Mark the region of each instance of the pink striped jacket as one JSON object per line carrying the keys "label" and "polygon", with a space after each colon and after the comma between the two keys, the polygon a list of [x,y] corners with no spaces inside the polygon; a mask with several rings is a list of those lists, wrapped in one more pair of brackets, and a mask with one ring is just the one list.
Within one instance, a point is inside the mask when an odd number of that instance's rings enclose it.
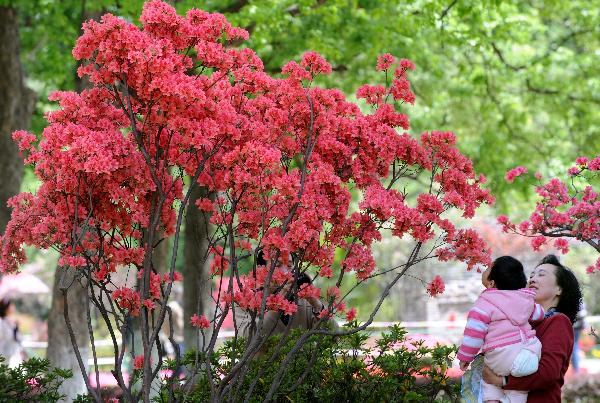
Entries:
{"label": "pink striped jacket", "polygon": [[534,301],[536,290],[528,288],[516,290],[500,290],[491,288],[483,291],[468,314],[463,341],[456,356],[460,361],[471,362],[480,350],[484,352],[497,348],[526,341],[536,336],[529,322],[544,319],[544,309]]}

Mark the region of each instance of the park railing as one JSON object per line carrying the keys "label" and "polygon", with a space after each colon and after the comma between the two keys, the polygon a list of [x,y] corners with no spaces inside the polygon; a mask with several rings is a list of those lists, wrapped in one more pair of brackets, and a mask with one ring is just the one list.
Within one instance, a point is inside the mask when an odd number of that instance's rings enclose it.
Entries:
{"label": "park railing", "polygon": [[[457,320],[453,321],[418,321],[396,322],[374,322],[368,327],[367,331],[375,338],[393,326],[399,324],[407,330],[410,337],[417,340],[421,337],[427,342],[445,344],[459,344],[462,338],[462,334],[466,321],[462,320]],[[110,366],[114,365],[114,357],[108,353],[112,352],[112,341],[109,339],[101,339],[94,341],[98,351],[98,366]],[[47,342],[43,341],[35,341],[29,340],[25,337],[22,344],[26,351],[31,356],[44,356],[47,346]],[[600,316],[588,316],[585,320],[587,330],[591,327],[595,329],[600,329]],[[218,339],[225,340],[233,337],[236,333],[232,330],[223,330],[218,334]],[[90,358],[87,363],[91,367],[94,360]]]}

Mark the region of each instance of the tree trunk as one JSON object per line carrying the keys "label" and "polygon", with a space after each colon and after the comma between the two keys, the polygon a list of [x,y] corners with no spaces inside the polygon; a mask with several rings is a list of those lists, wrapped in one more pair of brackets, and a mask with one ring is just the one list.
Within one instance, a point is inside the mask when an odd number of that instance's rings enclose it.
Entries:
{"label": "tree trunk", "polygon": [[20,45],[17,13],[12,7],[0,6],[0,179],[0,234],[3,233],[10,218],[10,210],[6,205],[8,199],[19,192],[23,173],[23,164],[16,145],[12,139],[12,132],[19,129],[27,129],[35,106],[35,94],[25,86],[23,72],[20,60]]}
{"label": "tree trunk", "polygon": [[64,303],[60,284],[64,275],[64,284],[71,284],[68,290],[67,299],[70,320],[80,354],[87,370],[87,364],[89,356],[89,337],[87,328],[86,289],[74,277],[74,270],[58,267],[55,273],[55,279],[53,287],[53,295],[51,308],[48,319],[48,343],[47,356],[52,366],[67,369],[73,369],[73,377],[67,380],[61,385],[60,392],[65,395],[65,401],[70,402],[79,394],[87,392],[86,384],[77,361],[74,349],[65,324],[64,313]]}
{"label": "tree trunk", "polygon": [[[165,239],[154,248],[152,256],[152,265],[155,271],[162,275],[168,271],[169,257],[169,242]],[[132,337],[128,339],[128,350],[136,355],[140,355],[144,353],[142,338],[142,323],[141,316],[131,318],[131,327]],[[161,386],[161,380],[157,378],[152,381],[150,393],[150,399],[154,398],[158,396],[158,391]],[[159,360],[159,355],[155,343],[152,344],[151,362],[155,365]],[[165,321],[162,327],[163,332],[168,336],[168,316],[165,316]],[[163,234],[157,231],[156,237],[159,239],[163,238]],[[168,342],[159,333],[159,338],[161,338],[161,342]],[[138,278],[138,289],[140,289],[140,281]],[[169,348],[164,343],[162,348]],[[130,377],[134,374],[130,372]]]}
{"label": "tree trunk", "polygon": [[184,234],[185,238],[184,251],[183,287],[184,335],[184,346],[186,351],[198,348],[203,349],[202,340],[198,340],[198,334],[197,329],[190,327],[189,318],[194,314],[204,314],[208,316],[211,297],[211,292],[209,270],[209,262],[207,258],[209,227],[208,220],[209,216],[198,209],[195,205],[196,200],[203,197],[210,197],[206,188],[196,186],[192,192],[188,207],[187,206]]}

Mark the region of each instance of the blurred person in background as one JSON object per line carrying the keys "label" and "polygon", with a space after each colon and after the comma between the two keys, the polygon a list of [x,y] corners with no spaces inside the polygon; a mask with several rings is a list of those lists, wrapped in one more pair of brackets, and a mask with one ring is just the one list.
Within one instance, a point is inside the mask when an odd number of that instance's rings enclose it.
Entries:
{"label": "blurred person in background", "polygon": [[0,356],[5,357],[5,363],[14,368],[18,366],[26,357],[20,341],[18,326],[14,320],[9,316],[12,316],[14,308],[11,300],[3,297],[0,301]]}
{"label": "blurred person in background", "polygon": [[[297,299],[297,311],[292,315],[287,315],[279,311],[265,311],[261,334],[266,337],[279,334],[284,334],[288,325],[290,329],[298,328],[307,330],[313,328],[317,323],[320,318],[321,312],[326,309],[325,304],[319,299],[315,297],[308,297]],[[253,317],[250,313],[236,306],[236,316],[237,326],[240,336],[246,338],[251,338],[256,331],[258,319]],[[305,284],[312,284],[312,281],[308,275],[304,273],[297,274],[297,281],[296,288],[299,289]],[[267,266],[267,262],[261,249],[256,255],[256,266]],[[286,298],[290,301],[294,301],[290,291],[292,285],[288,283],[284,286],[283,291],[287,294]],[[338,328],[337,324],[333,318],[325,319],[330,327],[334,330]],[[288,269],[292,271],[294,256],[290,255],[288,264],[291,265]],[[281,260],[278,263],[279,268],[287,266]]]}
{"label": "blurred person in background", "polygon": [[574,341],[573,352],[571,358],[571,364],[572,362],[574,372],[578,373],[580,369],[580,357],[581,351],[579,345],[579,340],[581,333],[585,326],[585,316],[587,316],[587,311],[583,300],[580,309],[573,324],[574,337]]}

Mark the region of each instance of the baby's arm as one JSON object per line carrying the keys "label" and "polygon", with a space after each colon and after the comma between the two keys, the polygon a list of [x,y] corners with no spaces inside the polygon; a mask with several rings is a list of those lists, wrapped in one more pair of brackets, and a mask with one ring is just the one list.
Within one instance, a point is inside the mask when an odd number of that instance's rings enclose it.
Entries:
{"label": "baby's arm", "polygon": [[491,319],[488,313],[474,305],[474,307],[469,311],[467,318],[467,323],[465,327],[463,340],[458,352],[457,357],[461,363],[461,369],[465,369],[474,358],[481,348],[488,330]]}
{"label": "baby's arm", "polygon": [[534,308],[531,315],[529,319],[529,322],[535,322],[540,321],[544,319],[544,315],[545,313],[543,308],[539,304],[535,303],[534,304]]}

